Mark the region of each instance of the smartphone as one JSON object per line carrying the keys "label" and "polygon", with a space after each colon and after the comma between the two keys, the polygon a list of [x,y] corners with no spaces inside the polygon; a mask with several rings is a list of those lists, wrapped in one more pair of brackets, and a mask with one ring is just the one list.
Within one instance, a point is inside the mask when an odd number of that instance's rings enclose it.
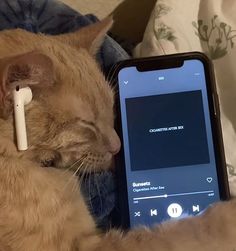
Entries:
{"label": "smartphone", "polygon": [[116,160],[116,164],[119,192],[119,212],[123,227],[130,228],[140,225],[150,226],[171,219],[178,219],[201,214],[212,203],[229,198],[229,190],[221,131],[219,105],[215,84],[213,67],[209,59],[202,53],[194,52],[149,58],[128,60],[120,63],[116,66],[115,74],[118,88],[117,104],[118,112],[117,127],[122,143],[122,149]]}

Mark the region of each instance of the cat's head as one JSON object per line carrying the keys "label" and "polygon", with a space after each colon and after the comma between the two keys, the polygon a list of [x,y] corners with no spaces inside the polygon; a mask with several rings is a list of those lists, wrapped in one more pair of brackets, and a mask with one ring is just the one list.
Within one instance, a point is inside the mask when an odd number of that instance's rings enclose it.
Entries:
{"label": "cat's head", "polygon": [[17,86],[21,87],[30,86],[33,93],[33,101],[25,107],[26,119],[29,147],[27,151],[18,153],[22,157],[36,161],[43,166],[52,166],[60,168],[70,167],[73,171],[78,168],[92,170],[108,168],[112,161],[112,157],[120,150],[120,141],[114,129],[114,113],[113,109],[114,103],[113,91],[105,79],[95,60],[95,55],[112,23],[111,19],[107,19],[102,22],[90,26],[75,33],[58,36],[35,35],[21,30],[10,31],[6,34],[10,37],[14,32],[14,40],[20,44],[24,39],[25,46],[30,46],[30,51],[22,54],[18,52],[13,56],[0,58],[0,123],[5,126],[0,126],[0,136],[10,137],[15,143],[12,90]]}

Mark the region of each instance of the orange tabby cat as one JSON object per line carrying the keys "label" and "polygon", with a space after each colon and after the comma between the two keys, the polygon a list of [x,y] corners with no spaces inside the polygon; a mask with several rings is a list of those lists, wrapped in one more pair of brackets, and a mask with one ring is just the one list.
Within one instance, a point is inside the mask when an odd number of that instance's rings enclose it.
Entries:
{"label": "orange tabby cat", "polygon": [[[83,29],[73,34],[54,36],[35,35],[21,30],[4,31],[0,33],[0,183],[0,251],[132,251],[149,251],[153,250],[170,251],[201,250],[210,251],[232,251],[236,246],[236,201],[219,204],[208,210],[205,215],[176,222],[164,224],[151,230],[145,229],[134,230],[122,235],[119,231],[112,231],[104,235],[98,232],[81,196],[77,180],[70,171],[62,168],[67,166],[76,171],[92,168],[100,169],[110,167],[112,156],[120,149],[120,141],[113,128],[113,93],[103,76],[93,58],[112,22],[108,18],[102,22]],[[25,153],[17,151],[15,139],[12,98],[12,90],[17,86],[31,86],[33,93],[34,99],[26,108],[26,118],[28,132],[29,148]],[[42,168],[42,166],[52,166],[49,168]]]}

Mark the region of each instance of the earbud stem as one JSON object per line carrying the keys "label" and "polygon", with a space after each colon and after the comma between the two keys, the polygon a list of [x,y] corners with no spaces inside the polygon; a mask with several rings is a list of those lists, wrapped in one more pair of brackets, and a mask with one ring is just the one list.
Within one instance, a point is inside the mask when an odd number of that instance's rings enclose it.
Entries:
{"label": "earbud stem", "polygon": [[16,136],[17,142],[17,146],[19,151],[24,151],[28,149],[27,133],[26,129],[25,112],[25,105],[29,104],[32,99],[32,93],[30,88],[28,87],[24,87],[26,88],[17,88],[13,91],[14,107],[14,113]]}
{"label": "earbud stem", "polygon": [[20,102],[15,102],[14,105],[15,120],[15,124],[17,143],[17,147],[19,151],[24,151],[28,149],[27,135],[26,130],[25,116],[24,109],[24,105],[19,103]]}

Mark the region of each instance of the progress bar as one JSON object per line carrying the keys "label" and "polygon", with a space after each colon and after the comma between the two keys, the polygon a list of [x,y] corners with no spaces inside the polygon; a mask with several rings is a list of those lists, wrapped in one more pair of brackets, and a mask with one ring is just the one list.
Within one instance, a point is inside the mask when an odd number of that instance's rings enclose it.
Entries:
{"label": "progress bar", "polygon": [[214,191],[212,190],[208,190],[210,191],[204,191],[194,192],[184,193],[168,194],[170,195],[166,194],[157,196],[141,197],[137,198],[133,198],[134,201],[141,200],[153,199],[160,198],[166,198],[170,197],[183,196],[190,195],[205,194],[214,193]]}

